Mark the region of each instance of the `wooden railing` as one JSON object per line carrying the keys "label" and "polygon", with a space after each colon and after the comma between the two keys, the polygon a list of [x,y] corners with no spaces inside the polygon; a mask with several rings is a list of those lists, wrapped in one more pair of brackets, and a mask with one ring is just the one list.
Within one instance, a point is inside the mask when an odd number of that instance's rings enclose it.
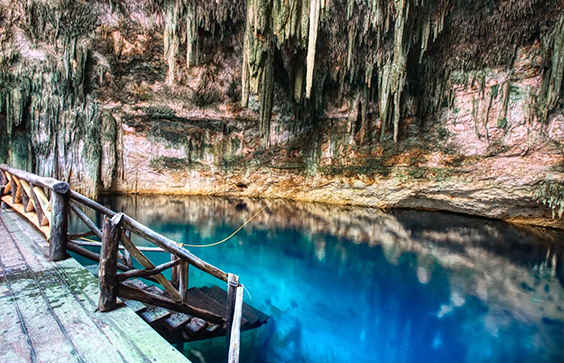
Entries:
{"label": "wooden railing", "polygon": [[[192,315],[216,324],[225,324],[229,346],[229,362],[238,362],[241,316],[243,297],[241,284],[237,275],[227,273],[200,259],[168,238],[157,233],[125,214],[115,212],[88,198],[70,189],[68,184],[51,178],[46,178],[4,165],[0,164],[0,173],[2,177],[0,194],[1,200],[24,216],[44,234],[49,244],[49,258],[54,261],[66,258],[68,250],[99,263],[99,285],[100,289],[99,310],[104,312],[116,308],[117,297],[136,300]],[[187,301],[189,266],[192,266],[227,283],[226,315],[221,316],[214,313],[191,305]],[[132,241],[132,235],[137,235],[155,246],[148,249],[170,253],[171,261],[155,266],[142,251],[147,249],[136,246]],[[170,298],[145,291],[124,283],[125,280],[139,277],[149,279],[158,283],[167,291]],[[71,211],[88,227],[88,231],[72,235],[68,234],[69,215]],[[85,248],[78,238],[94,235],[101,239],[99,254]],[[103,215],[103,222],[100,229],[83,211],[84,206]],[[170,281],[161,273],[172,268]],[[133,257],[143,268],[133,268]]]}

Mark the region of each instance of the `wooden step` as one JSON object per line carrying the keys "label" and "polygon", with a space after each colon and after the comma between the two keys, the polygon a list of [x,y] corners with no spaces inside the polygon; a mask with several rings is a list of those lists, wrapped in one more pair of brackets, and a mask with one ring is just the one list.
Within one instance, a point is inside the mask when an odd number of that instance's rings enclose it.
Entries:
{"label": "wooden step", "polygon": [[146,304],[147,310],[141,313],[140,316],[148,323],[152,326],[155,326],[167,319],[171,316],[171,312],[166,309],[152,305]]}
{"label": "wooden step", "polygon": [[173,332],[177,330],[183,326],[187,324],[192,320],[192,316],[183,313],[175,312],[167,319],[165,320],[163,325],[171,332]]}
{"label": "wooden step", "polygon": [[136,313],[139,315],[147,310],[147,306],[141,302],[134,300],[125,300],[125,304],[130,308]]}
{"label": "wooden step", "polygon": [[127,280],[123,282],[126,285],[138,288],[143,290],[148,287],[145,283],[138,279],[134,279],[132,280]]}
{"label": "wooden step", "polygon": [[172,299],[169,293],[154,285],[149,285],[144,288],[143,289],[143,290],[160,296],[164,296],[170,299]]}
{"label": "wooden step", "polygon": [[[269,318],[269,316],[254,308],[247,303],[243,303],[242,316],[247,320],[250,327],[260,326],[266,322]],[[204,287],[199,290],[204,293],[208,296],[214,299],[220,303],[227,301],[227,292],[216,285],[212,287]]]}
{"label": "wooden step", "polygon": [[199,318],[193,317],[190,322],[184,326],[182,331],[186,334],[189,339],[193,339],[197,337],[198,333],[203,333],[201,332],[205,331],[209,324],[205,321]]}
{"label": "wooden step", "polygon": [[226,313],[226,305],[220,303],[207,295],[196,288],[190,288],[187,293],[187,303],[191,305],[199,308],[204,309],[218,315],[225,317]]}

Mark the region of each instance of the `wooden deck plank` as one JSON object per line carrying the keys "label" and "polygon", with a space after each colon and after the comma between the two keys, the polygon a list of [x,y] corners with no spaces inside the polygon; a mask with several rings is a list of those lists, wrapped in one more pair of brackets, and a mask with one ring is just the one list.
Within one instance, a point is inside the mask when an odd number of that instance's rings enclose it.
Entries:
{"label": "wooden deck plank", "polygon": [[[5,228],[0,228],[2,231],[0,237],[2,241],[2,245],[0,258],[7,283],[9,284],[14,303],[19,311],[19,319],[26,327],[26,334],[35,352],[37,361],[42,362],[56,361],[58,359],[65,359],[71,362],[77,361],[77,352],[62,330],[47,303],[40,295],[42,291],[28,268],[24,259],[14,241]],[[4,268],[4,261],[11,263],[11,267]],[[55,343],[59,350],[55,352],[51,348]],[[2,220],[0,226],[4,227],[4,221]]]}
{"label": "wooden deck plank", "polygon": [[[66,360],[70,362],[78,362],[76,350],[68,339],[49,307],[45,299],[40,296],[41,287],[34,281],[32,276],[27,272],[20,272],[7,275],[17,306],[21,313],[21,317],[27,329],[27,334],[36,353],[37,360],[41,362],[61,361]],[[54,345],[58,348],[56,350],[52,349]]]}
{"label": "wooden deck plank", "polygon": [[[20,243],[20,251],[30,268],[37,282],[41,286],[42,294],[54,315],[78,353],[85,361],[102,363],[109,362],[123,362],[121,355],[108,338],[98,327],[90,317],[89,312],[64,282],[56,269],[56,265],[34,252],[34,244],[29,233],[21,229],[11,233]],[[101,351],[98,346],[106,346]]]}
{"label": "wooden deck plank", "polygon": [[[41,235],[24,221],[18,219],[13,212],[2,211],[0,217],[13,237],[18,240],[27,240],[29,250],[22,248],[23,256],[19,257],[12,251],[6,252],[5,239],[0,236],[0,256],[5,256],[10,263],[10,276],[17,276],[13,273],[32,275],[41,284],[32,287],[39,290],[41,297],[35,296],[33,303],[33,315],[44,320],[45,316],[36,313],[35,308],[42,305],[40,312],[51,309],[51,318],[48,322],[49,328],[58,327],[58,322],[63,323],[65,329],[59,329],[59,334],[66,338],[67,345],[72,349],[61,349],[59,341],[48,334],[50,346],[37,345],[31,334],[35,333],[29,330],[31,345],[37,349],[37,362],[44,361],[125,362],[190,362],[139,318],[134,312],[127,308],[120,309],[107,313],[95,312],[98,296],[97,280],[73,259],[53,263],[42,259],[41,248],[29,242],[36,238],[40,244],[45,242]],[[16,296],[32,286],[17,286],[19,280],[14,280]],[[32,313],[28,302],[21,309],[25,322],[27,315]],[[25,271],[25,262],[35,266],[32,271]],[[83,312],[87,317],[86,322],[80,321]],[[70,304],[62,295],[71,295]],[[56,356],[48,349],[56,347]],[[3,304],[3,311],[8,309],[8,304]],[[68,338],[65,333],[71,334],[73,338]],[[6,228],[0,228],[6,234]],[[19,339],[23,339],[20,331]]]}
{"label": "wooden deck plank", "polygon": [[17,211],[22,215],[29,215],[30,221],[32,223],[44,234],[45,238],[49,238],[50,232],[50,226],[41,226],[38,220],[36,212],[26,212],[25,208],[23,204],[17,203],[13,203],[11,195],[7,195],[0,198],[5,203]]}
{"label": "wooden deck plank", "polygon": [[35,353],[27,336],[26,328],[19,316],[19,312],[16,306],[5,276],[3,271],[0,271],[0,356],[4,362],[27,363],[35,360]]}

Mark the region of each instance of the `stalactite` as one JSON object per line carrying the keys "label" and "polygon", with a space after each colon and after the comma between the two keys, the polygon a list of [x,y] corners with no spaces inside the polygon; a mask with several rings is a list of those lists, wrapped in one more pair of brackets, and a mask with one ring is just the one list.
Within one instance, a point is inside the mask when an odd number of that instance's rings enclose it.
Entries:
{"label": "stalactite", "polygon": [[401,93],[404,87],[406,78],[407,58],[409,50],[410,41],[404,41],[404,35],[406,27],[409,28],[408,23],[409,16],[410,0],[395,0],[395,3],[397,14],[394,33],[394,59],[392,79],[392,91],[395,97],[395,106],[393,124],[394,122],[394,131],[393,138],[394,142],[397,142],[398,137],[400,114],[400,107]]}
{"label": "stalactite", "polygon": [[392,61],[390,58],[385,65],[381,67],[379,75],[380,87],[379,85],[380,95],[379,99],[380,103],[381,132],[380,142],[384,140],[385,133],[385,129],[388,122],[389,116],[389,105],[391,89],[391,77],[390,75],[392,71]]}
{"label": "stalactite", "polygon": [[304,73],[305,69],[302,63],[298,63],[295,68],[294,81],[294,98],[295,102],[300,103],[301,101],[302,91],[303,87]]}
{"label": "stalactite", "polygon": [[266,55],[265,65],[261,72],[259,87],[259,98],[260,108],[259,112],[260,116],[260,135],[263,140],[263,146],[268,147],[270,143],[270,132],[271,116],[273,104],[274,73],[274,58],[271,52]]}
{"label": "stalactite", "polygon": [[169,84],[173,84],[175,80],[176,68],[176,59],[178,52],[180,40],[177,30],[177,27],[180,21],[180,15],[179,15],[181,4],[181,0],[165,0],[164,6],[165,18],[165,24],[163,36],[164,44],[164,54],[168,67],[168,75],[167,80]]}
{"label": "stalactite", "polygon": [[309,98],[311,97],[311,91],[313,83],[314,70],[315,64],[315,58],[317,39],[318,30],[321,7],[320,0],[311,0],[310,11],[309,31],[308,40],[307,56],[306,77],[306,97]]}
{"label": "stalactite", "polygon": [[188,6],[186,10],[186,45],[187,49],[186,58],[186,63],[188,68],[192,66],[198,66],[200,61],[200,39],[198,27],[197,23],[197,19],[196,8],[192,6]]}
{"label": "stalactite", "polygon": [[507,117],[507,113],[510,96],[511,87],[511,83],[508,79],[504,86],[504,88],[502,98],[501,105],[497,119],[497,125],[504,128],[507,126],[508,122]]}
{"label": "stalactite", "polygon": [[564,73],[564,15],[562,15],[554,31],[554,37],[552,49],[552,59],[550,71],[550,75],[545,78],[545,82],[548,82],[548,88],[546,97],[547,99],[547,106],[551,109],[555,107],[558,101],[562,99],[564,95],[562,92],[564,85],[563,79]]}

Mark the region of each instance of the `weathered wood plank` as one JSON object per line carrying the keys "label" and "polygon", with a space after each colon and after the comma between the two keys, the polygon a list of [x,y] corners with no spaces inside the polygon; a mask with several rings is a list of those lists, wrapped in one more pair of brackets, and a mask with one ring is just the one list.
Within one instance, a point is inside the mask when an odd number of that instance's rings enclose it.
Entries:
{"label": "weathered wood plank", "polygon": [[[15,245],[10,233],[3,227],[3,222],[0,226],[0,238],[2,245],[0,252],[1,267],[5,274],[6,280],[10,287],[12,297],[19,311],[19,320],[26,326],[24,339],[28,339],[36,354],[37,361],[63,361],[76,362],[76,351],[60,327],[47,302],[44,298],[37,298],[38,293],[41,292],[41,287],[36,281],[24,257]],[[12,268],[6,269],[5,261],[11,261]],[[54,344],[58,345],[59,352],[54,352],[51,348]],[[13,235],[16,239],[18,234]]]}
{"label": "weathered wood plank", "polygon": [[14,168],[4,164],[0,164],[0,169],[1,169],[20,179],[24,179],[30,183],[41,186],[62,194],[69,192],[69,184],[55,179],[43,177]]}
{"label": "weathered wood plank", "polygon": [[[124,262],[128,267],[133,268],[133,262],[131,254],[129,251],[125,250],[124,253]],[[131,235],[130,231],[125,231],[126,236],[129,238],[131,238],[130,233]],[[120,248],[124,248],[123,245],[120,245]],[[141,251],[143,250],[141,249],[137,248]]]}
{"label": "weathered wood plank", "polygon": [[164,320],[168,319],[172,315],[170,311],[164,308],[156,306],[149,306],[146,311],[142,312],[140,315],[147,323],[154,327],[156,326]]}
{"label": "weathered wood plank", "polygon": [[197,288],[190,288],[187,294],[187,298],[191,306],[209,311],[214,314],[216,314],[223,317],[226,310],[225,305],[221,304],[215,300],[208,296]]}
{"label": "weathered wood plank", "polygon": [[[179,274],[178,267],[176,266],[172,268],[171,273],[171,280],[170,280],[173,286],[178,289],[179,283]],[[178,259],[178,257],[177,257],[173,254],[170,255],[171,261],[179,260]]]}
{"label": "weathered wood plank", "polygon": [[[39,202],[42,210],[46,219],[47,219],[49,224],[51,224],[51,205],[42,187],[36,186],[34,184],[33,189],[35,194],[38,199]],[[45,225],[43,221],[41,225]]]}
{"label": "weathered wood plank", "polygon": [[[67,245],[68,250],[93,261],[99,263],[100,261],[100,254],[93,252],[78,245],[73,242],[69,242]],[[130,270],[130,268],[118,262],[117,264],[117,268],[122,271],[126,271]]]}
{"label": "weathered wood plank", "polygon": [[[223,281],[227,281],[227,273],[204,261],[195,256],[185,249],[179,247],[177,243],[155,232],[128,216],[124,214],[124,224],[133,232],[167,251],[188,262],[197,268]],[[79,202],[110,217],[117,213],[88,198],[70,189],[70,198]]]}
{"label": "weathered wood plank", "polygon": [[186,324],[183,329],[191,339],[197,339],[206,329],[209,325],[207,322],[199,318],[192,318],[189,323]]}
{"label": "weathered wood plank", "polygon": [[28,190],[25,191],[29,194],[30,194],[31,199],[32,199],[35,211],[37,214],[37,219],[39,224],[43,226],[44,225],[48,224],[48,221],[43,211],[43,209],[39,200],[34,190],[34,186],[33,185],[29,185]]}
{"label": "weathered wood plank", "polygon": [[242,315],[243,293],[243,286],[239,285],[237,288],[235,305],[234,314],[229,344],[228,363],[239,363],[240,341],[240,332]]}
{"label": "weathered wood plank", "polygon": [[[80,246],[98,247],[102,246],[101,242],[83,241],[79,240],[75,240],[75,238],[80,238],[80,236],[69,235],[69,237],[74,237],[68,239],[73,239],[73,243]],[[154,247],[136,246],[137,249],[142,252],[167,252],[162,249],[158,247]],[[120,250],[126,250],[123,252],[127,252],[127,251],[121,244],[119,247]],[[83,233],[87,233],[89,232],[85,232]]]}
{"label": "weathered wood plank", "polygon": [[[256,309],[250,305],[244,302],[243,305],[243,318],[247,320],[250,328],[256,325],[261,325],[265,323],[269,318],[269,316]],[[216,285],[211,287],[212,288],[204,287],[199,290],[220,303],[226,304],[227,298],[227,292]]]}
{"label": "weathered wood plank", "polygon": [[12,180],[11,185],[12,204],[17,204],[21,203],[21,189],[19,181],[19,179],[15,176],[9,173],[7,173],[8,177]]}
{"label": "weathered wood plank", "polygon": [[132,299],[144,302],[150,304],[181,312],[204,319],[211,322],[220,324],[224,322],[224,319],[220,316],[212,313],[203,309],[196,308],[185,304],[178,303],[173,300],[127,285],[124,283],[118,283],[118,296],[128,299]]}
{"label": "weathered wood plank", "polygon": [[26,214],[22,204],[13,204],[12,197],[9,195],[3,195],[1,200],[16,211],[21,215],[26,217],[29,216],[31,217],[30,222],[43,233],[46,238],[48,238],[50,234],[50,230],[49,226],[43,226],[37,223],[37,218],[32,217],[36,214],[32,212]]}
{"label": "weathered wood plank", "polygon": [[102,232],[86,214],[79,208],[74,203],[70,202],[69,205],[71,209],[81,220],[98,238],[102,239]]}
{"label": "weathered wood plank", "polygon": [[178,266],[179,272],[179,288],[180,300],[183,304],[187,302],[187,298],[189,279],[189,264],[186,262],[181,262],[183,263]]}
{"label": "weathered wood plank", "polygon": [[[75,349],[80,358],[86,361],[103,363],[108,362],[123,362],[119,353],[108,339],[90,318],[89,313],[61,277],[55,265],[49,262],[24,246],[19,248],[28,264],[35,280],[41,288],[41,292],[36,298],[44,298],[64,333]],[[17,241],[21,241],[24,237],[22,232]],[[102,345],[106,349],[100,350],[98,345]]]}
{"label": "weathered wood plank", "polygon": [[2,179],[2,184],[3,184],[0,196],[11,192],[11,181],[9,177],[8,179],[7,173],[2,170],[1,169]]}
{"label": "weathered wood plank", "polygon": [[56,261],[64,259],[68,257],[66,252],[67,246],[68,222],[69,204],[68,193],[63,194],[56,192],[51,192],[51,221],[49,241],[49,256],[52,261]]}
{"label": "weathered wood plank", "polygon": [[195,267],[223,281],[227,281],[227,273],[204,261],[192,254],[187,250],[181,247],[175,242],[153,231],[147,227],[128,216],[124,216],[124,222],[131,231],[136,234],[162,248],[172,253],[178,257],[188,262]]}
{"label": "weathered wood plank", "polygon": [[227,343],[229,344],[231,338],[230,337],[234,317],[236,297],[236,290],[239,285],[239,277],[229,272],[227,283],[228,289],[228,293],[226,304],[226,319],[227,325],[226,329],[227,329],[226,335]]}
{"label": "weathered wood plank", "polygon": [[[122,244],[141,265],[147,269],[154,269],[155,265],[143,254],[142,254],[132,242],[125,232],[122,232],[121,239]],[[178,292],[166,278],[162,274],[158,274],[154,276],[157,280],[176,301],[180,301],[180,296]]]}
{"label": "weathered wood plank", "polygon": [[181,260],[177,260],[175,261],[171,261],[157,266],[152,269],[134,269],[121,273],[117,275],[117,281],[122,282],[128,279],[133,278],[139,277],[144,278],[158,274],[164,271],[181,263]]}
{"label": "weathered wood plank", "polygon": [[14,302],[15,301],[8,286],[4,272],[0,270],[0,331],[2,332],[0,348],[0,355],[3,361],[18,363],[30,363],[35,360],[35,353],[27,337],[27,331],[20,318],[20,314],[17,307]]}
{"label": "weathered wood plank", "polygon": [[28,184],[25,180],[21,179],[19,182],[21,186],[22,192],[22,203],[26,212],[31,212],[35,210],[35,207],[33,203],[30,191],[29,182]]}
{"label": "weathered wood plank", "polygon": [[117,287],[117,282],[116,278],[117,270],[117,257],[119,240],[121,232],[120,226],[123,214],[118,214],[111,218],[105,217],[103,228],[103,243],[100,255],[99,278],[100,293],[99,306],[99,310],[103,312],[116,309]]}
{"label": "weathered wood plank", "polygon": [[187,324],[191,321],[192,317],[190,315],[182,313],[173,313],[172,316],[167,319],[166,318],[166,322],[165,326],[170,332],[174,332],[178,329]]}
{"label": "weathered wood plank", "polygon": [[[94,232],[90,231],[86,231],[84,232],[72,234],[68,234],[68,239],[69,241],[80,238],[93,236],[94,234]],[[101,243],[99,243],[100,248],[101,247]]]}
{"label": "weathered wood plank", "polygon": [[[109,356],[99,353],[105,350],[117,349],[122,360],[129,362],[187,362],[187,359],[180,354],[129,309],[120,309],[105,313],[95,312],[99,295],[99,291],[96,279],[73,259],[69,259],[53,263],[47,261],[40,252],[36,243],[44,243],[44,239],[27,223],[16,213],[9,210],[0,212],[0,218],[8,221],[7,227],[14,235],[29,264],[37,258],[44,262],[39,262],[37,271],[46,270],[46,266],[56,267],[57,274],[36,275],[40,279],[44,277],[53,278],[60,276],[64,281],[61,286],[71,292],[96,327],[85,325],[85,329],[97,330],[111,341],[109,345],[101,338],[97,338],[90,335],[84,336],[76,330],[69,328],[68,333],[78,353],[73,355],[82,361],[106,363],[112,361],[120,362],[119,358]],[[66,354],[63,346],[57,346],[57,336],[49,336],[50,330],[45,328],[42,332],[48,344],[39,346],[34,343],[34,347],[55,351],[49,360],[40,358],[49,358],[48,353],[42,352],[35,361],[72,362],[76,361],[72,354]],[[65,318],[74,319],[73,311],[66,312],[59,310],[57,300],[49,300],[52,308],[59,320],[66,326]],[[31,312],[51,328],[57,325],[41,315],[43,311],[34,307]],[[2,225],[0,221],[0,239],[3,245],[0,249],[0,255],[6,257],[4,244],[5,238],[1,234]],[[81,344],[88,344],[94,348],[94,353],[83,353]],[[12,270],[21,265],[21,259],[12,258],[14,266],[10,268]],[[0,355],[0,361],[13,362],[4,355]],[[54,286],[53,292],[62,291],[61,287]],[[79,311],[75,304],[68,309]],[[0,346],[0,350],[4,341],[2,336]],[[5,306],[0,302],[0,309]],[[33,302],[39,305],[39,300]],[[34,299],[39,299],[35,294]],[[0,273],[0,284],[2,278]]]}

